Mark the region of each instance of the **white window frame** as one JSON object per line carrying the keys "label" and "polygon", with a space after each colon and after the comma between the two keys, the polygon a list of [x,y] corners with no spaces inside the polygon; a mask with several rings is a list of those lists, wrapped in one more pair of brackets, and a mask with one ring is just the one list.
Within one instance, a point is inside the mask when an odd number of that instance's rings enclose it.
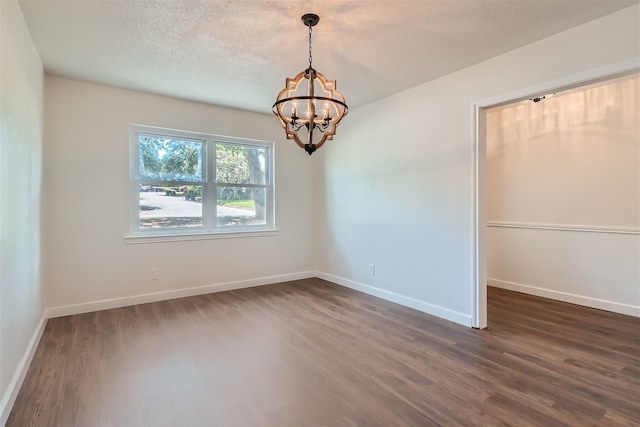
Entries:
{"label": "white window frame", "polygon": [[[250,237],[276,234],[278,231],[275,227],[275,188],[274,171],[275,163],[273,142],[217,135],[140,125],[130,125],[129,157],[130,161],[129,176],[130,190],[129,234],[124,237],[125,243],[147,243],[163,241],[197,240],[217,238]],[[138,174],[139,166],[139,135],[143,135],[199,142],[203,142],[203,181],[162,181],[168,185],[198,185],[203,187],[202,227],[175,227],[160,229],[140,229],[140,186],[157,182],[158,180],[141,179]],[[259,147],[266,149],[268,155],[265,180],[266,184],[233,184],[216,182],[216,144]],[[217,226],[217,188],[230,186],[266,188],[266,220],[264,225]]]}

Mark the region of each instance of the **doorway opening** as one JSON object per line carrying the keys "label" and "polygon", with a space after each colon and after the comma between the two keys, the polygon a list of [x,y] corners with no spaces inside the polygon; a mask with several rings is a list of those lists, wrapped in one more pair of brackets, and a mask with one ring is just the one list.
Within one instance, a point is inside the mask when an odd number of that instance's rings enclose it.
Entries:
{"label": "doorway opening", "polygon": [[474,301],[472,327],[481,329],[487,327],[487,194],[486,188],[487,182],[487,112],[492,109],[519,102],[530,100],[534,102],[543,101],[542,97],[588,85],[609,80],[638,72],[640,67],[637,60],[630,60],[552,81],[536,86],[478,101],[472,105],[475,131],[475,182],[474,243],[473,260],[474,270],[473,291]]}

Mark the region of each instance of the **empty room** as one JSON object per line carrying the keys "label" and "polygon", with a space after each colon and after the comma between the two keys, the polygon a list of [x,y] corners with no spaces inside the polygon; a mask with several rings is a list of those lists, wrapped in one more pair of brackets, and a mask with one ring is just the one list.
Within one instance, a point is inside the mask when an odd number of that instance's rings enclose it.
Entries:
{"label": "empty room", "polygon": [[0,13],[0,426],[640,426],[640,2],[636,0],[413,0],[407,1],[1,0]]}

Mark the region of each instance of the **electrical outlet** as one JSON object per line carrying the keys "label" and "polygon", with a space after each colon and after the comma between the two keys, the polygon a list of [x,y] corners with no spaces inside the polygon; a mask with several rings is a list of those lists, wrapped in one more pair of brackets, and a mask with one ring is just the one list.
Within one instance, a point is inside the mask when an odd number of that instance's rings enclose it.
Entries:
{"label": "electrical outlet", "polygon": [[159,272],[159,268],[151,268],[149,271],[149,279],[152,280],[158,280]]}
{"label": "electrical outlet", "polygon": [[335,259],[334,254],[330,254],[329,257],[329,263],[330,265],[334,265],[335,263]]}
{"label": "electrical outlet", "polygon": [[375,265],[373,264],[369,264],[369,274],[370,276],[374,276],[375,274]]}

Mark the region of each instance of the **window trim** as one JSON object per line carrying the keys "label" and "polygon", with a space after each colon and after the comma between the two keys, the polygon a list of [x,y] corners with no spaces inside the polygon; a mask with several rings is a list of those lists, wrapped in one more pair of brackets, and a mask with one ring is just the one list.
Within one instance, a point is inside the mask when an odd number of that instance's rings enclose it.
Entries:
{"label": "window trim", "polygon": [[[278,230],[275,225],[275,163],[274,142],[218,135],[141,125],[131,124],[129,128],[129,233],[123,237],[126,244],[242,237],[253,237],[278,234]],[[140,165],[139,150],[139,135],[145,135],[199,142],[203,142],[203,172],[202,181],[179,180],[166,182],[170,185],[176,183],[191,185],[203,185],[203,200],[211,200],[211,202],[202,204],[202,227],[176,227],[161,229],[140,229],[140,203],[139,186],[148,181],[157,181],[138,178],[137,173]],[[227,183],[219,183],[215,182],[216,162],[216,147],[218,143],[230,145],[264,147],[269,155],[265,184],[237,184],[237,186],[266,188],[266,223],[259,225],[217,227],[217,187],[231,185]]]}

